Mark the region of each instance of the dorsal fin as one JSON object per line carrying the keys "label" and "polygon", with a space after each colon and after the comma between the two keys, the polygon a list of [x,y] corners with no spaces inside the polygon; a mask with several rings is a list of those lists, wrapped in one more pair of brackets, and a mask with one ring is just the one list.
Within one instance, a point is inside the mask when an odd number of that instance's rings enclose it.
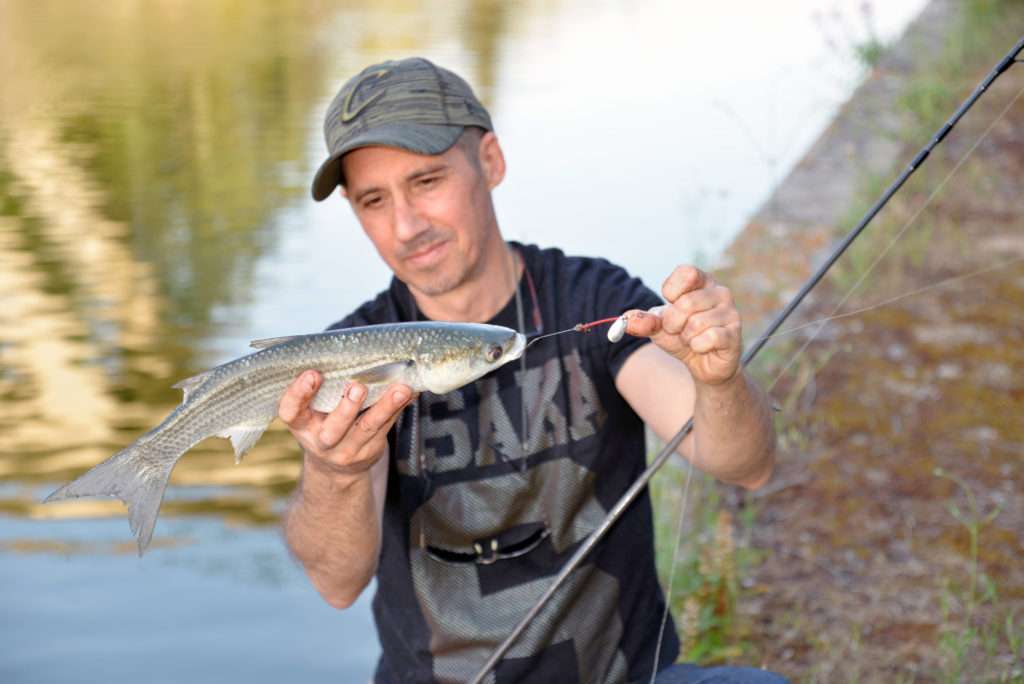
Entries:
{"label": "dorsal fin", "polygon": [[184,392],[183,403],[188,401],[191,393],[200,387],[210,376],[212,372],[208,370],[175,383],[172,387],[176,389],[180,389]]}
{"label": "dorsal fin", "polygon": [[289,336],[284,336],[258,339],[251,341],[249,347],[257,349],[263,349],[290,341],[302,336],[300,335],[291,335]]}

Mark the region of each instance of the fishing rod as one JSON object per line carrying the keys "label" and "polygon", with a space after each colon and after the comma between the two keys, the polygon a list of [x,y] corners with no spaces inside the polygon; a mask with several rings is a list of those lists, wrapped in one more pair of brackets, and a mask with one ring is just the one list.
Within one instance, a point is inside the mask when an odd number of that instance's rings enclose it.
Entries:
{"label": "fishing rod", "polygon": [[[1017,58],[1024,49],[1024,36],[996,65],[918,153],[856,225],[834,249],[828,258],[806,282],[742,356],[742,366],[747,366],[799,305],[876,216],[978,100],[988,90],[998,77],[1016,63],[1023,61]],[[472,680],[472,684],[481,684],[486,676],[494,669],[525,629],[536,617],[556,592],[637,497],[693,428],[692,416],[659,453],[647,468],[618,500],[601,523],[585,540],[564,566],[549,586],[491,655]]]}

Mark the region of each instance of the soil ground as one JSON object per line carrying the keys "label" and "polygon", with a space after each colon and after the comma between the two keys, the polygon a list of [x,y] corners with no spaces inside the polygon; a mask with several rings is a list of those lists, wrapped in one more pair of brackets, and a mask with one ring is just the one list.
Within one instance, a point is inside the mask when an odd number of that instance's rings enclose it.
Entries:
{"label": "soil ground", "polygon": [[[780,459],[774,482],[753,495],[733,493],[734,505],[757,507],[749,543],[765,556],[745,580],[737,609],[747,624],[748,653],[766,666],[801,682],[1024,681],[1024,341],[1024,96],[1024,64],[1003,75],[870,228],[786,329],[830,315],[858,279],[903,227],[910,225],[838,313],[870,309],[829,323],[801,353],[816,325],[776,338],[751,370],[768,386],[779,407]],[[949,2],[937,0],[886,55],[830,128],[732,247],[720,280],[731,284],[747,321],[746,341],[797,287],[835,239],[841,236],[1023,32],[1024,4],[1007,2]]]}

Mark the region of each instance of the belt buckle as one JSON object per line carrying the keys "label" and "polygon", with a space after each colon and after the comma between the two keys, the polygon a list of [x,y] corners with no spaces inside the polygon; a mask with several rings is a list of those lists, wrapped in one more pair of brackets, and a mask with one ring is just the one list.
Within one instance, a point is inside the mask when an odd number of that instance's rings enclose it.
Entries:
{"label": "belt buckle", "polygon": [[483,545],[478,542],[473,543],[473,548],[477,555],[475,562],[481,565],[490,565],[496,562],[499,558],[499,547],[497,539],[491,538],[489,546],[490,554],[486,556]]}

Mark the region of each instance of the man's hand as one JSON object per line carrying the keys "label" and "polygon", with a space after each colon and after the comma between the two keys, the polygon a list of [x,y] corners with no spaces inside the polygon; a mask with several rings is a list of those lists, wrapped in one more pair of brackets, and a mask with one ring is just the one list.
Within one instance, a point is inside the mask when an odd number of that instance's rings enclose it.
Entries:
{"label": "man's hand", "polygon": [[284,394],[279,404],[278,414],[309,457],[306,462],[328,472],[340,475],[359,475],[369,470],[386,451],[388,432],[412,396],[412,390],[403,384],[390,387],[379,401],[360,415],[360,409],[367,394],[366,386],[353,382],[335,409],[328,414],[313,410],[309,405],[322,384],[322,376],[317,371],[306,371],[297,378]]}
{"label": "man's hand", "polygon": [[367,395],[367,388],[361,384],[350,385],[337,407],[329,413],[316,412],[310,405],[322,383],[322,377],[317,371],[306,371],[291,384],[279,403],[278,414],[305,452],[302,478],[285,516],[285,537],[291,551],[303,565],[313,584],[328,603],[340,609],[350,607],[371,580],[376,570],[381,544],[380,533],[388,471],[387,450],[387,433],[414,394],[405,384],[389,387],[380,400],[360,415],[360,410]]}
{"label": "man's hand", "polygon": [[661,348],[685,364],[696,382],[708,385],[721,385],[737,376],[741,358],[741,320],[729,289],[719,284],[708,274],[694,266],[677,266],[663,284],[662,294],[668,304],[660,308],[660,314],[634,310],[627,313],[627,332],[632,335],[648,337]]}

